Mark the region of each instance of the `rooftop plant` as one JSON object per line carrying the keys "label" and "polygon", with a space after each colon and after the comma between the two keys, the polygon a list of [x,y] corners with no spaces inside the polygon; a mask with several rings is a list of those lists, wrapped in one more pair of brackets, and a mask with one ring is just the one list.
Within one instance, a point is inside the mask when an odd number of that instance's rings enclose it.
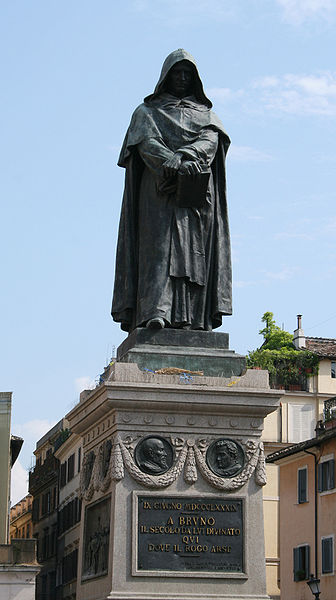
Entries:
{"label": "rooftop plant", "polygon": [[319,361],[318,357],[310,351],[302,349],[296,349],[293,343],[293,336],[288,332],[281,329],[275,322],[274,317],[272,312],[266,312],[261,319],[265,326],[258,332],[263,335],[264,341],[261,347],[253,351],[248,351],[247,362],[248,367],[259,367],[269,371],[271,384],[275,387],[279,385],[286,387],[292,385],[303,384],[307,376],[311,376],[317,374]]}

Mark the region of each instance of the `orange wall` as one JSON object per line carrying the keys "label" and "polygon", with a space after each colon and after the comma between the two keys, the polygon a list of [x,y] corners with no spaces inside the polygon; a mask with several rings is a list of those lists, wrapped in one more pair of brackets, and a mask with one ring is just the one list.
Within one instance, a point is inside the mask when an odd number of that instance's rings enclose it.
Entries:
{"label": "orange wall", "polygon": [[[307,454],[303,457],[301,452],[299,458],[291,457],[289,464],[282,464],[280,468],[280,578],[281,600],[314,600],[306,581],[294,582],[293,573],[293,548],[302,544],[310,544],[310,572],[315,574],[315,546],[314,527],[315,515],[314,488],[315,484],[314,477],[314,458]],[[335,535],[335,546],[336,544],[336,489],[326,493],[318,494],[318,569],[321,582],[321,600],[336,600],[336,575],[321,575],[321,536]],[[298,505],[297,494],[297,485],[298,469],[307,466],[308,470],[308,502]],[[336,438],[323,445],[320,457],[334,453],[336,459]],[[336,553],[336,549],[334,545],[334,554]],[[315,447],[311,451],[316,452]]]}

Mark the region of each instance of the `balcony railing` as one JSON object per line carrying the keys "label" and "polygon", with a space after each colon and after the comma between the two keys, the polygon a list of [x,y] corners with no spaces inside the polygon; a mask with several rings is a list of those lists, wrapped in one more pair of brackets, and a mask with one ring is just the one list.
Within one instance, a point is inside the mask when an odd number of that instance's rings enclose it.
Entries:
{"label": "balcony railing", "polygon": [[35,466],[33,470],[29,474],[29,492],[33,495],[41,487],[47,484],[51,480],[58,476],[58,465],[59,461],[52,455],[47,456],[43,464]]}
{"label": "balcony railing", "polygon": [[324,408],[323,413],[324,421],[326,424],[334,422],[336,427],[336,396],[334,397],[328,399],[328,400],[324,401]]}

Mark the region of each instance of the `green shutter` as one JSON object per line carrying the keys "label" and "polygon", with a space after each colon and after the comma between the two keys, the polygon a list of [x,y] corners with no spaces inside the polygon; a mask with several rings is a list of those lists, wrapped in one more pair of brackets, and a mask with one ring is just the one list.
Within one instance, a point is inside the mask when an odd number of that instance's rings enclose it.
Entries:
{"label": "green shutter", "polygon": [[333,572],[333,540],[331,537],[329,538],[322,539],[322,573],[329,573]]}
{"label": "green shutter", "polygon": [[298,472],[298,503],[303,503],[307,502],[307,469],[299,469]]}
{"label": "green shutter", "polygon": [[299,581],[299,548],[293,548],[293,569],[294,581]]}
{"label": "green shutter", "polygon": [[335,460],[333,459],[329,461],[328,462],[328,470],[327,474],[328,476],[327,489],[329,490],[334,488],[335,486],[334,480],[335,480],[334,474],[335,470]]}
{"label": "green shutter", "polygon": [[308,546],[305,546],[304,565],[305,575],[305,579],[308,580],[310,576],[310,546],[306,545]]}

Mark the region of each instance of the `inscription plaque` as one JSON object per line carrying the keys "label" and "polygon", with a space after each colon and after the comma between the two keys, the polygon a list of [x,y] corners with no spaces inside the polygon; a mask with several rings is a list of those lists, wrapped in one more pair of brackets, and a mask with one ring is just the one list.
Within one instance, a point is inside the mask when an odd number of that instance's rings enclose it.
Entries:
{"label": "inscription plaque", "polygon": [[244,528],[243,499],[234,497],[160,496],[137,495],[137,571],[162,571],[236,573],[244,573]]}

